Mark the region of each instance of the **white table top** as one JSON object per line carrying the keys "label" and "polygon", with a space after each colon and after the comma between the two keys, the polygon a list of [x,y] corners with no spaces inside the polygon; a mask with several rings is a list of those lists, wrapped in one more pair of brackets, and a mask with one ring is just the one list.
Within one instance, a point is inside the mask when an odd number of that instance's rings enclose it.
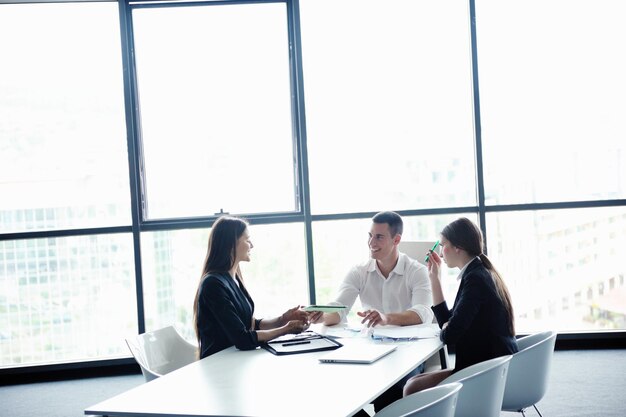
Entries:
{"label": "white table top", "polygon": [[[399,342],[397,350],[370,365],[348,364],[322,364],[317,359],[328,352],[317,352],[280,356],[275,356],[261,348],[251,351],[240,351],[232,347],[107,400],[86,409],[85,414],[117,416],[242,416],[246,417],[341,416],[350,416],[362,408],[428,358],[443,347],[438,337],[409,342]],[[377,343],[368,338],[340,339],[343,345],[355,343]]]}

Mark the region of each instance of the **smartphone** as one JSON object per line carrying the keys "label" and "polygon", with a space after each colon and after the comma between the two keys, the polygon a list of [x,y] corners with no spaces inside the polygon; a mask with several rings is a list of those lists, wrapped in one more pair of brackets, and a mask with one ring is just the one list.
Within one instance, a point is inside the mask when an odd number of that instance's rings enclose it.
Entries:
{"label": "smartphone", "polygon": [[431,250],[427,256],[425,258],[424,262],[427,263],[429,259],[430,253],[430,252],[434,252],[437,248],[439,246],[440,242],[438,239],[433,246]]}

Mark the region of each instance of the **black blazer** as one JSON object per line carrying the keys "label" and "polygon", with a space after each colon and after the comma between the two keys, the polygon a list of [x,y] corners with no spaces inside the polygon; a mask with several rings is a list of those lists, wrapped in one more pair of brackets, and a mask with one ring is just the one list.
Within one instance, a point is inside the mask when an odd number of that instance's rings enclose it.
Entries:
{"label": "black blazer", "polygon": [[[259,345],[256,332],[251,328],[254,309],[254,302],[239,279],[238,287],[227,271],[226,273],[212,273],[204,276],[199,293],[197,318],[200,343],[200,359],[234,345],[241,350],[253,350]],[[258,330],[258,320],[254,327]]]}
{"label": "black blazer", "polygon": [[445,301],[432,307],[440,328],[448,321],[447,327],[441,331],[440,338],[444,343],[455,345],[456,351],[455,372],[471,365],[497,357],[512,354],[519,351],[515,337],[509,333],[508,324],[508,316],[503,304],[499,298],[492,277],[479,258],[475,258],[463,273],[453,308],[449,310]]}

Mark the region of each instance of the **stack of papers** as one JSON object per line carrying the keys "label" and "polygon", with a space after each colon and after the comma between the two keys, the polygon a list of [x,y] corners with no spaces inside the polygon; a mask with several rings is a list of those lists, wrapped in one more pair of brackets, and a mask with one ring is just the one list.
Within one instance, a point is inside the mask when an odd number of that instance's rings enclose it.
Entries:
{"label": "stack of papers", "polygon": [[400,341],[407,341],[428,338],[434,338],[439,337],[440,330],[437,326],[429,325],[415,325],[411,326],[387,326],[375,327],[371,335],[373,339],[381,340]]}
{"label": "stack of papers", "polygon": [[346,325],[338,325],[334,326],[326,327],[319,333],[321,333],[328,337],[337,338],[363,338],[371,336],[371,330],[366,327],[361,326],[361,327]]}
{"label": "stack of papers", "polygon": [[326,327],[322,332],[325,336],[337,338],[359,338],[370,337],[377,340],[400,341],[404,341],[417,340],[427,338],[438,338],[440,331],[437,325],[427,324],[407,326],[378,326],[371,328],[361,325],[349,325]]}

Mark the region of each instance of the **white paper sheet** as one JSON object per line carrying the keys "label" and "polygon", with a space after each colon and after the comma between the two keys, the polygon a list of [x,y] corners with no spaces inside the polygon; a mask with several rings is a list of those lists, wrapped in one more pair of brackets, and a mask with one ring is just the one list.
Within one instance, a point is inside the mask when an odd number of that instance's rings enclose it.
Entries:
{"label": "white paper sheet", "polygon": [[375,327],[373,332],[372,337],[377,338],[386,338],[403,340],[429,338],[435,338],[439,336],[440,331],[438,327],[430,324],[425,325],[402,326],[385,326]]}

